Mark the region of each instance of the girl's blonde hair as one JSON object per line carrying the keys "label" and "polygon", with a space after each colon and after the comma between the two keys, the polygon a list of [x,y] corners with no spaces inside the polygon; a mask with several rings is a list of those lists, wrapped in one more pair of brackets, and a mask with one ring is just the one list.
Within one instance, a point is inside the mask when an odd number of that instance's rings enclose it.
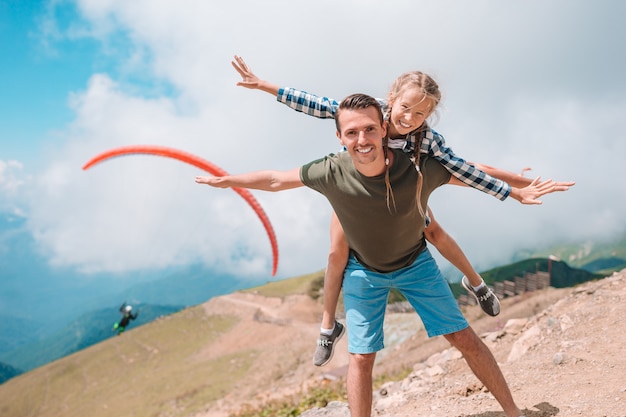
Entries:
{"label": "girl's blonde hair", "polygon": [[[390,118],[393,101],[402,94],[402,92],[408,89],[416,89],[422,92],[423,96],[422,101],[429,100],[432,102],[432,107],[428,116],[429,117],[434,114],[437,115],[436,111],[441,101],[442,96],[437,82],[429,75],[420,71],[412,71],[401,74],[392,84],[389,91],[389,107],[385,116],[388,121]],[[416,196],[418,209],[421,216],[426,217],[426,213],[421,204],[421,194],[423,182],[423,178],[420,168],[419,170],[421,144],[429,127],[426,121],[418,128],[408,135],[417,135],[420,139],[415,141],[415,148],[411,157],[418,173],[417,195]]]}

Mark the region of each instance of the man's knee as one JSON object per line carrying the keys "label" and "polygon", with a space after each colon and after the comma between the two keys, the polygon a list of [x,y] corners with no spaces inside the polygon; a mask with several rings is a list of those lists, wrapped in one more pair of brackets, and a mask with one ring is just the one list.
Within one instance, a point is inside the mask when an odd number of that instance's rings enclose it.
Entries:
{"label": "man's knee", "polygon": [[471,327],[468,327],[463,330],[445,335],[444,336],[451,344],[463,353],[469,350],[474,350],[478,348],[483,343],[480,339],[476,334]]}
{"label": "man's knee", "polygon": [[362,371],[370,371],[373,367],[375,359],[376,354],[374,353],[366,354],[362,354],[350,353],[350,365],[358,368]]}

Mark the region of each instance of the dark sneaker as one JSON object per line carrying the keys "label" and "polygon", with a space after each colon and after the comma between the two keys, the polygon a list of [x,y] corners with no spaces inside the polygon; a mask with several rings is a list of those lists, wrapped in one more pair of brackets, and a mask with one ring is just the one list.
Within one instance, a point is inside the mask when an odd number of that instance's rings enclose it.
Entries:
{"label": "dark sneaker", "polygon": [[335,320],[335,326],[331,335],[320,334],[317,344],[313,359],[313,364],[320,367],[326,365],[332,359],[336,342],[341,339],[345,331],[345,326]]}
{"label": "dark sneaker", "polygon": [[474,291],[466,276],[463,276],[462,281],[461,280],[462,285],[468,293],[473,295],[485,313],[491,316],[497,316],[500,312],[500,303],[497,297],[490,288],[486,285],[477,291]]}

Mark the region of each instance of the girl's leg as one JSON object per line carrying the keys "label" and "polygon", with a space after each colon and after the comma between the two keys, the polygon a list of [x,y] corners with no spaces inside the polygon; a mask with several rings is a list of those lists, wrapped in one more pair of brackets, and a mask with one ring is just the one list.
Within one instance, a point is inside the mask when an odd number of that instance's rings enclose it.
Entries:
{"label": "girl's leg", "polygon": [[462,284],[465,289],[474,296],[484,312],[491,316],[495,316],[499,314],[500,310],[500,303],[496,295],[487,287],[482,278],[475,270],[456,241],[447,233],[435,219],[432,211],[428,207],[428,213],[430,221],[424,232],[425,237],[440,253],[443,256],[465,275],[462,280]]}
{"label": "girl's leg", "polygon": [[337,306],[342,284],[344,272],[347,263],[349,252],[349,247],[341,225],[334,211],[331,218],[330,233],[330,248],[327,266],[324,279],[324,308],[321,327],[326,329],[330,329],[334,326]]}
{"label": "girl's leg", "polygon": [[476,272],[468,259],[458,244],[442,227],[436,220],[430,208],[428,208],[428,214],[430,218],[430,222],[424,233],[425,237],[432,245],[436,247],[440,254],[444,257],[465,275],[472,286],[479,286],[483,281],[481,276]]}
{"label": "girl's leg", "polygon": [[324,307],[320,333],[313,359],[314,366],[322,366],[328,363],[332,358],[336,342],[343,336],[345,329],[343,325],[335,320],[337,304],[342,285],[344,272],[347,263],[349,252],[349,248],[341,224],[333,211],[330,230],[331,241],[327,267],[324,279]]}

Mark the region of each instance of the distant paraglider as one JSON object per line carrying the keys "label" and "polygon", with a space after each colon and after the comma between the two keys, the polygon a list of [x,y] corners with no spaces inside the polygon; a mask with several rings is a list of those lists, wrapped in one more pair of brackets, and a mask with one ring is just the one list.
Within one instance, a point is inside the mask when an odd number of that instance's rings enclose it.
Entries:
{"label": "distant paraglider", "polygon": [[[86,170],[98,163],[114,157],[133,154],[145,154],[166,157],[176,159],[202,169],[215,176],[221,176],[228,175],[227,172],[212,163],[192,154],[172,148],[153,145],[131,145],[112,149],[104,152],[96,156],[90,160],[83,166],[83,170]],[[256,199],[247,189],[237,188],[233,187],[232,189],[245,199],[247,203],[251,206],[261,221],[269,237],[272,248],[273,260],[272,276],[276,275],[278,263],[278,249],[277,240],[272,226],[266,214]]]}
{"label": "distant paraglider", "polygon": [[120,306],[119,310],[122,315],[122,319],[118,322],[113,325],[113,331],[117,331],[118,336],[125,331],[125,329],[129,324],[131,320],[135,320],[138,316],[139,312],[137,311],[133,313],[133,307],[125,302]]}

